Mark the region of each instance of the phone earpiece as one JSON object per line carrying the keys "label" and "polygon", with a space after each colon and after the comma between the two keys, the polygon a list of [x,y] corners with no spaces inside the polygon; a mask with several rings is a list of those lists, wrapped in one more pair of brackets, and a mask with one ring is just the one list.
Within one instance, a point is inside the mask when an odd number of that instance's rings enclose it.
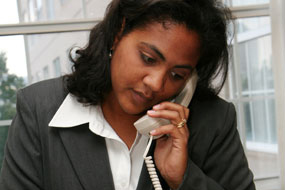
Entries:
{"label": "phone earpiece", "polygon": [[[160,118],[154,118],[147,116],[149,115],[145,115],[142,117],[134,123],[134,125],[139,133],[149,136],[150,131],[151,131],[159,127],[160,126],[170,124],[170,121]],[[194,70],[192,75],[188,80],[185,85],[183,89],[179,94],[180,95],[176,96],[173,102],[180,104],[186,107],[188,106],[191,100],[195,90],[198,79],[198,76],[196,70]],[[162,136],[155,136],[154,139],[161,137]]]}

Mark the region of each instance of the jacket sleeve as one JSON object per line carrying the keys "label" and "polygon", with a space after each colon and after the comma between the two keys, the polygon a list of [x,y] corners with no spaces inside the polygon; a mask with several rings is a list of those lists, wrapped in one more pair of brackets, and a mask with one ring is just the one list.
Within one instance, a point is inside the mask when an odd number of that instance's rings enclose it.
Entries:
{"label": "jacket sleeve", "polygon": [[189,156],[187,170],[184,177],[183,183],[180,185],[179,190],[185,190],[183,189],[194,190],[255,190],[255,186],[253,182],[253,176],[249,168],[240,139],[236,126],[236,115],[234,107],[232,104],[230,104],[225,118],[224,126],[220,127],[216,133],[213,131],[209,130],[208,133],[215,133],[214,137],[212,141],[208,152],[204,162],[202,166],[198,167],[192,159]]}
{"label": "jacket sleeve", "polygon": [[38,122],[32,109],[33,106],[28,103],[25,98],[22,90],[19,90],[17,96],[17,112],[15,117],[9,129],[8,137],[7,142],[5,148],[3,165],[2,166],[0,178],[0,190],[37,190],[41,189],[42,179],[42,174],[41,149],[38,130]]}

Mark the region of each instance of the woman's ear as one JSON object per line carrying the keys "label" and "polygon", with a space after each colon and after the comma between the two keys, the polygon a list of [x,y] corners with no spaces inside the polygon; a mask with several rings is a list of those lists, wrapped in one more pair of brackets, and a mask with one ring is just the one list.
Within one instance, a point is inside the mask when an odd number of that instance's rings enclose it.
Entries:
{"label": "woman's ear", "polygon": [[122,37],[125,26],[125,18],[123,18],[122,23],[121,29],[120,30],[116,36],[114,40],[114,41],[113,45],[111,49],[114,50],[116,49],[116,47],[121,39]]}

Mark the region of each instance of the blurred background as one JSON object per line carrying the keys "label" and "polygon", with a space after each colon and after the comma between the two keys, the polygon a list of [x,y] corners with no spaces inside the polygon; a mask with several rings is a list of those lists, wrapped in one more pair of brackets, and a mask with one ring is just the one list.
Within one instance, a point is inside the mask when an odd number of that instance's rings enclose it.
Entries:
{"label": "blurred background", "polygon": [[[229,6],[233,13],[233,19],[229,31],[231,35],[229,41],[231,53],[231,63],[227,83],[219,95],[235,104],[238,118],[238,127],[241,139],[248,158],[250,167],[254,173],[257,190],[285,190],[285,135],[285,89],[285,30],[285,2],[281,0],[225,0],[222,2]],[[101,19],[110,0],[0,0],[0,168],[3,158],[3,151],[9,126],[15,113],[16,95],[17,89],[39,81],[60,76],[71,72],[72,63],[67,59],[71,47],[84,47],[87,42],[90,28]]]}

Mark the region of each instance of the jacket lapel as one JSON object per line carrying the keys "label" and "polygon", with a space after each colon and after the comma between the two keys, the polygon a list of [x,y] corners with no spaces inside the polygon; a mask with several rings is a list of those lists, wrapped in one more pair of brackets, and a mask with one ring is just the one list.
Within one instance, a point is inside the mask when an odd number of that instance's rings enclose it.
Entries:
{"label": "jacket lapel", "polygon": [[106,190],[114,190],[114,186],[112,174],[109,162],[108,154],[104,138],[96,135],[89,130],[89,124],[83,124],[83,125],[71,128],[63,129],[59,129],[61,138],[71,162],[78,177],[85,190],[103,189]]}

